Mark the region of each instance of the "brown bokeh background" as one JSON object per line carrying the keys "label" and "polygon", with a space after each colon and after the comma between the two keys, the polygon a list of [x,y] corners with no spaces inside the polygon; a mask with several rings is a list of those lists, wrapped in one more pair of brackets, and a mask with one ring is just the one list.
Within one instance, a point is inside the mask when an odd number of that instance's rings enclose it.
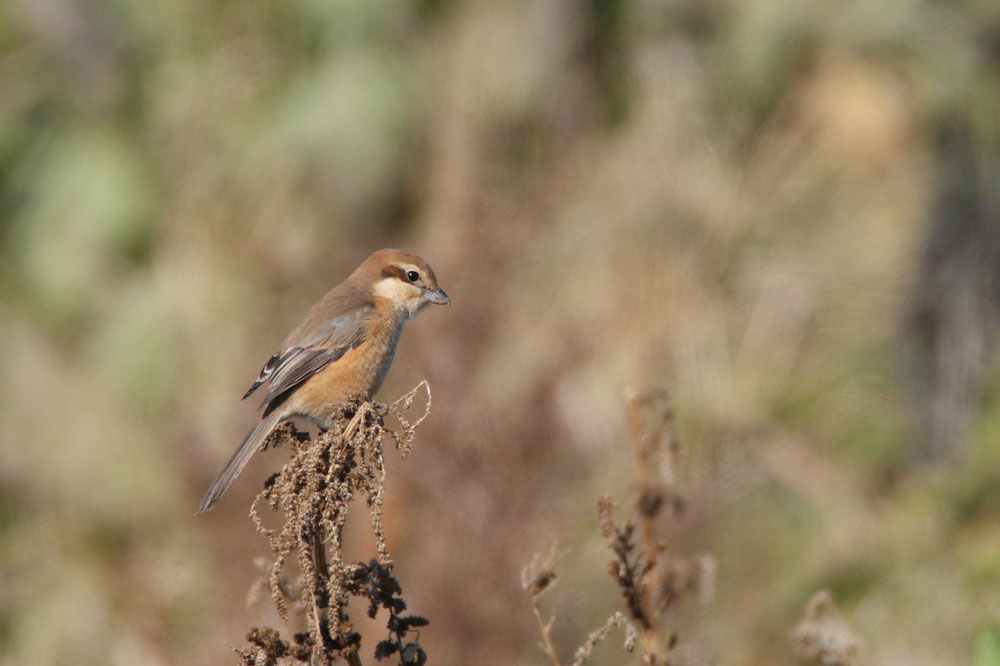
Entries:
{"label": "brown bokeh background", "polygon": [[[370,1],[12,0],[0,6],[0,512],[0,664],[231,664],[249,626],[274,621],[267,602],[246,603],[266,543],[247,519],[248,503],[287,452],[260,454],[214,511],[193,517],[198,499],[253,422],[253,404],[238,401],[262,363],[310,305],[376,248],[399,247],[425,256],[454,302],[409,322],[381,398],[391,400],[426,377],[434,404],[407,462],[389,454],[387,537],[410,610],[432,620],[420,636],[434,664],[547,664],[519,572],[535,552],[561,552],[559,585],[545,599],[564,658],[620,604],[596,522],[595,499],[606,492],[629,506],[633,465],[621,398],[629,387],[666,386],[673,397],[688,512],[660,526],[676,553],[713,553],[719,566],[713,601],[668,615],[684,664],[795,664],[787,637],[810,594],[826,586],[864,643],[860,663],[893,665],[1000,664],[1000,376],[995,347],[1000,248],[1000,12],[995,2],[734,0]],[[372,555],[361,505],[347,547],[359,559]],[[616,637],[593,654],[592,663],[629,663]],[[368,628],[367,650],[382,637]]]}

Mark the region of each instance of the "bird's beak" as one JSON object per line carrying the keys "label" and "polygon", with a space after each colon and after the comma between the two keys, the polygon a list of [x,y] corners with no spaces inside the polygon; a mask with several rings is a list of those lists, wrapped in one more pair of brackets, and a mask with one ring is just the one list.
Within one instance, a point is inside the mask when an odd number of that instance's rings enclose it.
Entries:
{"label": "bird's beak", "polygon": [[440,287],[435,289],[424,289],[424,295],[427,301],[435,304],[446,305],[450,305],[450,298]]}

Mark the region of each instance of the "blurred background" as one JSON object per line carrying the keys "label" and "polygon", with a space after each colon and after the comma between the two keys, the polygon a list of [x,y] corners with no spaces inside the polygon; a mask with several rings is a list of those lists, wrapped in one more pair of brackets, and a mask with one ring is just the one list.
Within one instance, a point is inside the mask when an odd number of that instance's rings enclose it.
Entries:
{"label": "blurred background", "polygon": [[[191,515],[202,494],[254,421],[254,404],[238,400],[274,348],[308,308],[373,250],[393,246],[425,256],[454,302],[409,323],[381,398],[390,401],[426,377],[433,388],[433,410],[405,464],[390,451],[386,513],[388,541],[410,610],[432,620],[419,636],[435,664],[546,664],[520,571],[534,553],[558,547],[560,583],[543,600],[564,658],[620,604],[596,521],[595,498],[608,492],[628,509],[634,467],[622,399],[626,389],[665,386],[674,400],[687,513],[660,525],[673,552],[714,554],[719,568],[713,601],[668,615],[684,664],[791,664],[788,635],[812,592],[826,586],[863,643],[862,664],[1000,664],[1000,370],[996,346],[1000,267],[1000,4],[990,0],[857,0],[828,4],[788,0],[371,0],[201,0],[8,0],[0,5],[0,498],[0,664],[224,664],[252,625],[274,622],[269,600],[247,604],[267,544],[246,517],[250,501],[288,452],[260,454],[214,511]],[[374,551],[360,504],[347,553],[365,561]],[[594,652],[591,663],[628,663],[617,636]]]}

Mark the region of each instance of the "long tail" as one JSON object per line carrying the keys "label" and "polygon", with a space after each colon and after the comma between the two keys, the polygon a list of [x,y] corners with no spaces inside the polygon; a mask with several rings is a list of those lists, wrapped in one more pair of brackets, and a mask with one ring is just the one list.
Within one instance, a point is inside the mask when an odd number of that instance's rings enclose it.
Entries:
{"label": "long tail", "polygon": [[196,514],[204,512],[213,507],[241,472],[275,425],[283,418],[283,414],[279,412],[272,412],[260,421],[247,436],[223,470],[209,488],[198,507]]}

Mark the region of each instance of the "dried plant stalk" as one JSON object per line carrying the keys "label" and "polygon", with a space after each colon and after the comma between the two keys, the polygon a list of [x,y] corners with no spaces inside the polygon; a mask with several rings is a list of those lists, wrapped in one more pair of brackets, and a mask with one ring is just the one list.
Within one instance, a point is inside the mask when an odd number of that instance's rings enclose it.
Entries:
{"label": "dried plant stalk", "polygon": [[[635,625],[642,631],[642,663],[646,666],[669,666],[671,653],[677,641],[676,634],[663,635],[665,613],[675,603],[692,597],[706,602],[712,591],[716,561],[710,556],[684,557],[667,552],[666,547],[657,537],[655,520],[665,506],[676,516],[684,509],[684,499],[675,489],[675,474],[678,445],[673,433],[671,408],[666,391],[657,389],[643,393],[631,392],[626,398],[626,410],[636,462],[635,505],[638,523],[628,520],[620,528],[614,518],[615,503],[607,496],[600,496],[597,503],[600,530],[614,556],[607,569],[621,592],[627,613],[616,611],[575,651],[573,666],[581,666],[599,642],[605,639],[612,630],[618,628],[625,632],[625,649],[631,653],[639,636]],[[538,597],[555,581],[554,557],[551,552],[543,561],[537,555],[522,573],[522,587],[531,593],[531,603],[542,634],[542,645],[554,666],[562,666],[551,637],[552,619],[544,621]]]}
{"label": "dried plant stalk", "polygon": [[[340,656],[353,666],[360,666],[361,636],[353,630],[346,609],[351,596],[367,598],[371,618],[382,608],[389,610],[389,638],[378,643],[375,656],[380,659],[395,655],[403,666],[424,664],[427,656],[416,641],[406,642],[408,632],[427,623],[423,617],[399,615],[406,607],[398,582],[392,575],[392,562],[384,535],[382,514],[385,476],[382,439],[389,432],[404,457],[408,454],[417,428],[430,411],[430,389],[425,381],[391,405],[367,402],[347,403],[331,421],[331,427],[313,440],[286,421],[274,429],[263,447],[288,446],[293,453],[280,472],[270,477],[251,507],[250,515],[257,529],[267,536],[273,560],[269,568],[268,584],[277,613],[286,622],[289,615],[289,590],[297,596],[292,600],[306,615],[307,633],[295,635],[293,643],[283,642],[274,630],[254,630],[247,638],[254,645],[239,652],[242,664],[306,663],[327,666]],[[368,563],[346,563],[343,558],[343,531],[351,501],[360,494],[366,498],[378,555]],[[420,388],[426,389],[427,405],[423,415],[411,424],[404,415]],[[258,509],[262,504],[285,516],[280,529],[266,528]],[[289,585],[285,569],[290,558],[296,560],[299,572],[294,585]],[[398,417],[403,427],[398,433],[385,427],[384,418],[389,412]]]}
{"label": "dried plant stalk", "polygon": [[536,554],[531,561],[521,572],[521,578],[522,588],[531,594],[532,607],[542,635],[542,645],[554,666],[562,666],[558,654],[551,637],[551,631],[554,620],[554,616],[547,621],[543,619],[540,603],[540,597],[555,584],[557,577],[554,567],[555,559],[556,559],[554,546],[545,558],[541,558]]}
{"label": "dried plant stalk", "polygon": [[609,564],[609,572],[619,589],[629,615],[639,625],[642,635],[643,663],[647,666],[668,666],[671,662],[670,655],[677,641],[676,633],[664,634],[664,619],[669,606],[689,598],[706,599],[712,589],[715,571],[714,559],[706,555],[688,557],[669,552],[666,545],[657,537],[656,520],[664,507],[671,509],[674,516],[680,516],[685,506],[684,498],[676,489],[677,441],[673,433],[672,411],[668,395],[664,389],[654,389],[643,393],[631,392],[626,396],[626,412],[630,428],[636,466],[635,501],[636,523],[629,519],[619,528],[614,519],[614,504],[608,496],[599,497],[597,504],[599,525],[614,558]]}

